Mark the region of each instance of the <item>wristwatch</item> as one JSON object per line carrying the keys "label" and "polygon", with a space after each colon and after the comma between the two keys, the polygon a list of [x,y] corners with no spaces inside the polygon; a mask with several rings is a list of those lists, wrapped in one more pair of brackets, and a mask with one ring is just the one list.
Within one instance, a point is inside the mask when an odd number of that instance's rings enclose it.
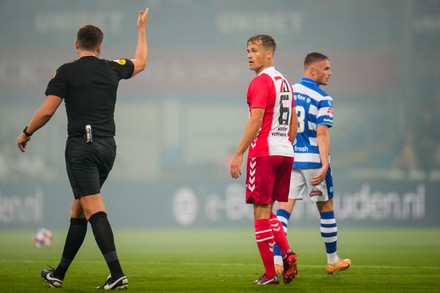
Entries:
{"label": "wristwatch", "polygon": [[31,137],[32,135],[32,133],[28,133],[27,130],[28,126],[26,126],[23,130],[23,132],[27,137]]}

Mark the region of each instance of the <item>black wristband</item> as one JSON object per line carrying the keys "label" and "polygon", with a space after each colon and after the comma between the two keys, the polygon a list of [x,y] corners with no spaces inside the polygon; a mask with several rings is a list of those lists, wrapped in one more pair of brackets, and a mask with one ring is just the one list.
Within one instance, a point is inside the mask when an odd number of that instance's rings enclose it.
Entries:
{"label": "black wristband", "polygon": [[32,135],[32,133],[28,133],[27,130],[28,126],[26,126],[23,131],[23,132],[27,137],[31,137]]}

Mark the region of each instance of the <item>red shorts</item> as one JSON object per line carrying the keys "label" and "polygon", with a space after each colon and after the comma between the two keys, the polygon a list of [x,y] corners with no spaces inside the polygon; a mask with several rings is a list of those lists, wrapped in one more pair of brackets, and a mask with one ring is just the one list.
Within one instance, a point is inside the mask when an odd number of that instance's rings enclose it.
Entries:
{"label": "red shorts", "polygon": [[248,158],[247,162],[246,185],[246,203],[265,204],[270,204],[275,201],[282,202],[287,202],[290,186],[290,182],[292,166],[294,161],[293,157],[277,156],[263,156],[265,157]]}

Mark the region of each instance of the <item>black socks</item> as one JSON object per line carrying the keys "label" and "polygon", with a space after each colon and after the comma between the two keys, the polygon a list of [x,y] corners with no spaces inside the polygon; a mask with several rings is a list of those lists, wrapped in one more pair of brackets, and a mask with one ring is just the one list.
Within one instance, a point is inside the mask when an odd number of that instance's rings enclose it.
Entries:
{"label": "black socks", "polygon": [[62,258],[58,266],[54,271],[54,277],[61,279],[64,279],[66,272],[70,265],[80,248],[85,238],[87,230],[87,222],[85,218],[70,218],[70,226],[66,238],[64,249],[62,254]]}
{"label": "black socks", "polygon": [[92,227],[93,233],[96,241],[101,251],[110,270],[111,274],[113,278],[120,278],[123,274],[118,257],[116,251],[112,229],[108,220],[106,212],[99,212],[94,214],[90,217],[89,221]]}

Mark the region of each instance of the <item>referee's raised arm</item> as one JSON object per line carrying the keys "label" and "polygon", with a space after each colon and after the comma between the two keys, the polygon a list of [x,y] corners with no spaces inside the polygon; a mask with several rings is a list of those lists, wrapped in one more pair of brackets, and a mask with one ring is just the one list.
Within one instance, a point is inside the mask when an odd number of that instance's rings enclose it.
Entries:
{"label": "referee's raised arm", "polygon": [[146,8],[145,11],[139,11],[137,23],[138,33],[138,38],[137,47],[135,53],[134,59],[131,60],[134,64],[133,76],[144,70],[147,64],[148,52],[146,27],[147,29],[148,20],[149,8]]}

